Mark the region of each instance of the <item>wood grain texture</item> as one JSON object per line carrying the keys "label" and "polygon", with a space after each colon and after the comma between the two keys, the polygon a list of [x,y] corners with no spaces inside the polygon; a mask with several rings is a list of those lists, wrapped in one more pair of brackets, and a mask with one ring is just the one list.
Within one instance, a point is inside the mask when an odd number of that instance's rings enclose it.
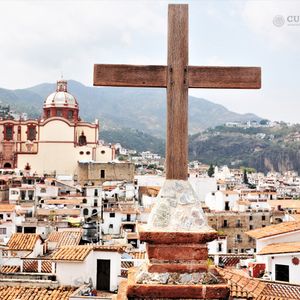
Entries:
{"label": "wood grain texture", "polygon": [[187,71],[188,61],[188,5],[185,4],[175,5],[170,4],[168,12],[168,69],[167,92],[167,132],[166,155],[166,178],[170,179],[187,180],[188,176],[188,81]]}
{"label": "wood grain texture", "polygon": [[189,66],[189,87],[194,88],[217,88],[240,89],[257,89],[261,88],[261,68],[257,67],[221,67]]}
{"label": "wood grain texture", "polygon": [[167,66],[143,65],[127,65],[119,64],[121,65],[105,64],[94,64],[94,86],[107,86],[130,87],[166,87],[167,77]]}

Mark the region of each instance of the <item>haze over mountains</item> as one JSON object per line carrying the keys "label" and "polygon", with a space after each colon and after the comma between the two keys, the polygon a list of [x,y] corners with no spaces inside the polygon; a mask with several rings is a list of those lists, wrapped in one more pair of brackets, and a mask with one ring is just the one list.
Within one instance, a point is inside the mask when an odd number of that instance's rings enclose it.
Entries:
{"label": "haze over mountains", "polygon": [[[164,89],[136,88],[117,88],[89,87],[71,79],[68,83],[68,91],[76,97],[79,103],[81,117],[86,120],[99,119],[102,129],[107,130],[126,128],[133,128],[152,135],[159,138],[164,138],[165,134],[166,116],[166,95]],[[230,111],[223,106],[204,99],[201,99],[189,96],[189,124],[190,134],[194,134],[207,128],[216,126],[231,121],[238,121],[258,120],[262,119],[253,114],[240,114]],[[27,112],[30,117],[39,117],[42,110],[42,105],[45,98],[56,89],[56,84],[43,83],[30,88],[13,90],[0,89],[0,100],[11,105],[12,109]]]}

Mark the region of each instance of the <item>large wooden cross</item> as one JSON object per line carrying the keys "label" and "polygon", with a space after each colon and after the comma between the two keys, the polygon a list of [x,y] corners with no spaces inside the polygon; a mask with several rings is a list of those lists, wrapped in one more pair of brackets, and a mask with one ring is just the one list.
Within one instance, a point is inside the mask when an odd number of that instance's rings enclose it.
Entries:
{"label": "large wooden cross", "polygon": [[222,67],[188,66],[188,4],[170,4],[168,11],[168,62],[167,66],[150,65],[120,65],[98,64],[94,65],[94,86],[140,87],[162,87],[167,88],[167,132],[166,155],[166,179],[172,179],[187,180],[188,176],[188,88],[219,88],[242,89],[259,89],[261,86],[261,69],[258,67]]}

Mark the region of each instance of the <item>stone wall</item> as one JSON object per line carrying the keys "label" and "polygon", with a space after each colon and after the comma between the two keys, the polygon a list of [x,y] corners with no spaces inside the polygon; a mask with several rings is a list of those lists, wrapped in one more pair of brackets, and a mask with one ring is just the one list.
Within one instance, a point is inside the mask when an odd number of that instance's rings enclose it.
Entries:
{"label": "stone wall", "polygon": [[208,222],[208,225],[217,230],[218,232],[227,236],[227,253],[242,253],[252,248],[255,248],[255,240],[246,235],[245,232],[254,229],[259,228],[270,225],[270,221],[271,215],[269,211],[257,211],[241,212],[224,211],[220,212],[207,212],[206,214]]}
{"label": "stone wall", "polygon": [[90,181],[96,185],[104,182],[105,181],[134,181],[134,174],[135,168],[134,164],[130,163],[102,163],[94,162],[84,163],[78,162],[78,182],[82,185]]}

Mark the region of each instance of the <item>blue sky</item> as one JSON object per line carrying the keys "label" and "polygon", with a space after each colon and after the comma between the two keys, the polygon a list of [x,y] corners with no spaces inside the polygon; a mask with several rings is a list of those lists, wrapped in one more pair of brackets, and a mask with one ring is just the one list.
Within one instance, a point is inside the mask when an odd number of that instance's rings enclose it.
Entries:
{"label": "blue sky", "polygon": [[[92,85],[93,63],[165,64],[167,56],[167,9],[168,1],[50,1],[2,1],[0,3],[0,63],[1,67],[0,78],[0,87],[11,88],[24,88],[43,82],[55,82],[63,71],[64,78],[77,80],[87,85]],[[190,94],[219,103],[234,111],[242,113],[252,112],[272,120],[282,120],[290,122],[299,122],[300,107],[300,27],[294,22],[290,22],[290,16],[300,16],[300,1],[295,0],[275,1],[238,1],[196,0],[183,2],[189,4],[190,45],[189,62],[193,65],[262,66],[262,90],[212,90],[206,89],[190,90]],[[280,27],[273,25],[273,18],[278,15],[282,16],[285,23]],[[175,4],[184,1],[171,1]]]}

